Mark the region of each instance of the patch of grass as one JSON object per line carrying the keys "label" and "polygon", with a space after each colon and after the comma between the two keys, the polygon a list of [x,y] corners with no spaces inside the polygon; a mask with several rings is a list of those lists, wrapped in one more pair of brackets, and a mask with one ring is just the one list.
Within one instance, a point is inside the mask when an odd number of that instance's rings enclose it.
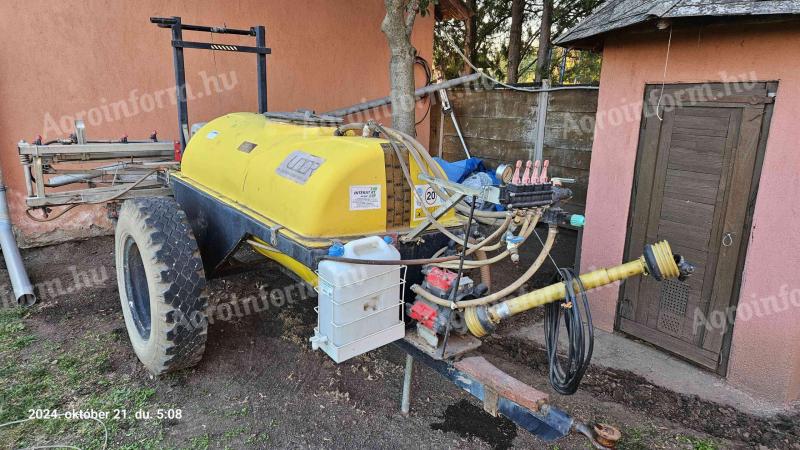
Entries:
{"label": "patch of grass", "polygon": [[244,406],[238,409],[228,409],[223,412],[223,416],[226,417],[240,417],[247,416],[249,412],[249,408],[248,406]]}
{"label": "patch of grass", "polygon": [[208,434],[203,435],[194,437],[189,440],[190,449],[195,450],[208,450],[210,443],[210,438]]}
{"label": "patch of grass", "polygon": [[26,331],[26,327],[22,319],[24,316],[24,310],[20,308],[7,309],[5,308],[0,308],[0,341],[5,347],[15,340],[30,334],[23,333]]}
{"label": "patch of grass", "polygon": [[248,428],[244,426],[240,426],[228,430],[224,432],[223,436],[228,439],[236,437],[247,432]]}
{"label": "patch of grass", "polygon": [[[117,384],[115,376],[105,375],[111,371],[110,347],[112,337],[88,332],[68,343],[67,348],[49,341],[41,342],[26,324],[27,309],[2,309],[0,313],[0,412],[0,423],[28,418],[31,410],[41,409],[54,410],[62,414],[66,410],[92,410],[112,413],[116,409],[124,409],[129,412],[127,420],[104,420],[109,433],[109,446],[113,447],[114,438],[120,429],[148,429],[148,433],[137,440],[133,448],[162,448],[163,433],[132,417],[136,410],[147,409],[156,390],[127,382],[123,385]],[[103,428],[93,420],[68,420],[62,417],[46,419],[33,420],[4,428],[0,434],[0,448],[12,448],[61,443],[87,448],[101,448],[104,437]]]}
{"label": "patch of grass", "polygon": [[71,355],[67,355],[58,360],[56,364],[57,368],[67,377],[70,383],[77,382],[82,375],[81,367],[82,365],[80,360],[76,357]]}
{"label": "patch of grass", "polygon": [[54,389],[54,382],[46,362],[39,359],[26,360],[20,352],[24,348],[34,343],[37,337],[28,329],[24,323],[25,310],[18,308],[12,309],[0,309],[0,376],[0,384],[3,388],[0,392],[0,424],[29,417],[28,410],[34,408],[43,408],[54,409],[60,404],[60,396]]}
{"label": "patch of grass", "polygon": [[16,339],[12,342],[11,347],[16,350],[20,350],[28,346],[32,343],[36,341],[35,336],[22,336]]}
{"label": "patch of grass", "polygon": [[265,432],[260,432],[255,434],[251,434],[244,442],[249,445],[258,442],[264,444],[268,442],[270,438],[269,434]]}
{"label": "patch of grass", "polygon": [[623,429],[621,438],[617,444],[617,449],[622,450],[647,450],[651,448],[651,446],[648,442],[654,437],[655,433],[651,428],[641,427],[632,427],[624,430]]}
{"label": "patch of grass", "polygon": [[[0,310],[0,373],[0,416],[0,424],[28,418],[30,414],[29,410],[39,408],[52,410],[58,408],[62,401],[48,363],[33,351],[33,356],[24,356],[20,351],[36,343],[36,337],[24,322],[25,310],[18,308]],[[0,447],[7,448],[22,446],[28,443],[28,432],[32,427],[34,422],[44,423],[46,429],[61,429],[63,425],[61,420],[47,420],[43,421],[32,421],[6,427],[0,435]]]}
{"label": "patch of grass", "polygon": [[681,443],[690,445],[695,450],[717,450],[721,447],[712,439],[706,439],[683,435],[676,436],[676,440]]}
{"label": "patch of grass", "polygon": [[129,414],[143,408],[146,404],[150,397],[154,395],[156,389],[141,387],[116,387],[99,394],[94,394],[84,401],[85,408],[91,408],[109,411],[115,409],[123,409],[127,410]]}

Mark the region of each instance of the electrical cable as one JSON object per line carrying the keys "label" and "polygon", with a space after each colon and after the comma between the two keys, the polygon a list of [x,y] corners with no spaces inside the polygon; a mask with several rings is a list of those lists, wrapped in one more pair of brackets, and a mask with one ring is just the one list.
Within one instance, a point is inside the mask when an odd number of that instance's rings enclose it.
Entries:
{"label": "electrical cable", "polygon": [[[432,79],[433,75],[432,70],[428,61],[424,58],[418,55],[415,55],[415,64],[419,64],[423,69],[425,73],[426,77],[426,82],[425,86],[428,86],[432,84]],[[426,94],[426,96],[428,95],[430,94]]]}
{"label": "electrical cable", "polygon": [[159,171],[157,168],[148,172],[140,178],[134,182],[124,188],[124,189],[117,193],[104,199],[88,202],[86,204],[99,204],[104,203],[115,200],[119,198],[133,189],[143,182],[149,177]]}
{"label": "electrical cable", "polygon": [[428,95],[427,100],[427,108],[425,113],[422,118],[418,121],[415,122],[415,126],[417,126],[423,122],[428,116],[429,115],[432,108],[432,105],[430,97]]}
{"label": "electrical cable", "polygon": [[[423,69],[425,73],[425,86],[429,86],[432,84],[432,80],[433,74],[430,65],[427,60],[416,54],[414,63],[420,65]],[[425,113],[419,121],[415,122],[415,126],[417,126],[423,122],[428,116],[432,108],[431,94],[427,94],[422,97],[427,99],[427,108]]]}
{"label": "electrical cable", "polygon": [[[93,420],[98,423],[103,427],[104,435],[102,450],[107,449],[108,440],[109,436],[108,429],[104,422],[95,417],[88,417],[88,419]],[[26,448],[33,449],[60,448],[65,448],[83,450],[79,447],[65,444],[58,444],[54,445],[40,445],[28,447]],[[43,420],[42,418],[28,417],[28,418],[16,420],[0,424],[0,428],[28,422],[34,420]],[[54,416],[63,418],[66,414],[61,413]]]}
{"label": "electrical cable", "polygon": [[495,83],[496,84],[511,90],[526,92],[546,92],[564,90],[599,90],[599,87],[595,86],[563,86],[547,88],[523,88],[507,84],[488,75],[472,63],[469,59],[458,47],[447,34],[443,34],[446,40],[457,54],[462,58],[464,62],[472,68],[476,72],[480,73],[485,78]]}
{"label": "electrical cable", "polygon": [[[544,323],[545,341],[545,347],[549,364],[549,381],[554,390],[563,395],[570,395],[575,393],[590,363],[594,342],[592,319],[588,301],[584,286],[579,278],[571,269],[562,268],[558,271],[565,285],[566,295],[565,299],[545,305]],[[558,352],[558,342],[562,312],[569,345],[566,357],[566,366],[562,365]]]}
{"label": "electrical cable", "polygon": [[[560,268],[550,253],[548,253],[548,255],[549,259],[555,268],[557,273],[558,272]],[[534,228],[533,232],[536,236],[541,245],[544,247],[545,243],[538,234]]]}
{"label": "electrical cable", "polygon": [[[159,170],[155,169],[148,172],[143,176],[119,192],[104,199],[84,203],[88,205],[100,204],[116,200],[117,199],[129,192],[143,182],[149,177],[155,173],[159,172]],[[44,223],[56,220],[77,206],[83,206],[83,204],[73,204],[68,206],[55,215],[44,218],[40,218],[33,216],[31,212],[34,208],[29,208],[25,210],[25,213],[30,219],[40,223]]]}
{"label": "electrical cable", "polygon": [[673,28],[671,24],[670,27],[664,67],[662,78],[661,88],[659,98],[656,107],[656,115],[659,121],[663,121],[663,117],[661,113],[660,114],[661,103],[663,99],[666,79],[670,54],[672,35]]}
{"label": "electrical cable", "polygon": [[76,207],[82,206],[78,204],[73,204],[68,206],[55,215],[42,218],[35,217],[31,212],[34,208],[29,208],[25,210],[26,216],[32,220],[41,223],[46,223],[57,219]]}

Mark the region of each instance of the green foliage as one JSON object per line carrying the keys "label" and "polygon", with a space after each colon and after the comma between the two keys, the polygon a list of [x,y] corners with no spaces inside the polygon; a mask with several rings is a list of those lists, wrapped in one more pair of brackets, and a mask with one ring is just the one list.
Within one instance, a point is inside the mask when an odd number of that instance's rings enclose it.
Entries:
{"label": "green foliage", "polygon": [[602,4],[604,0],[561,0],[555,2],[553,10],[553,38],[559,36],[574,26]]}
{"label": "green foliage", "polygon": [[[504,0],[467,0],[468,3],[474,3],[475,19],[475,50],[469,57],[475,65],[486,70],[487,74],[505,81],[508,68],[507,59],[511,18],[511,2]],[[462,59],[450,46],[444,36],[449,36],[461,49],[465,46],[466,28],[464,23],[452,20],[438,22],[435,29],[434,64],[448,78],[458,77],[465,66]],[[524,11],[521,59],[519,74],[520,82],[530,82],[534,80],[538,49],[539,27],[542,4],[540,0],[527,0]],[[556,0],[553,10],[553,40],[591,13],[604,0]],[[564,84],[579,83],[596,83],[599,79],[601,55],[580,51],[572,51],[568,56],[567,67],[564,78]],[[551,50],[551,79],[557,81],[560,77],[561,58],[564,50],[558,47]]]}
{"label": "green foliage", "polygon": [[[478,67],[485,68],[489,75],[497,77],[503,77],[506,71],[506,58],[511,15],[511,2],[504,0],[479,0],[471,2],[475,13],[474,21],[476,25],[474,53],[467,55]],[[445,39],[444,34],[450,36],[457,45],[463,49],[466,37],[466,28],[463,22],[450,20],[437,23],[435,30],[435,36],[434,61],[436,66],[442,70],[447,78],[457,77],[463,66],[462,60],[451,48]],[[524,21],[528,26],[534,15],[538,15],[538,10],[533,11],[530,4],[525,8]],[[527,27],[523,31],[523,41],[527,38],[531,30]]]}
{"label": "green foliage", "polygon": [[[598,84],[602,62],[602,56],[598,53],[583,51],[568,50],[561,47],[556,47],[552,50],[550,69],[550,78],[554,83],[558,83],[562,79],[561,84]],[[562,61],[565,52],[567,55],[566,61]],[[564,67],[563,80],[561,75],[562,66]]]}

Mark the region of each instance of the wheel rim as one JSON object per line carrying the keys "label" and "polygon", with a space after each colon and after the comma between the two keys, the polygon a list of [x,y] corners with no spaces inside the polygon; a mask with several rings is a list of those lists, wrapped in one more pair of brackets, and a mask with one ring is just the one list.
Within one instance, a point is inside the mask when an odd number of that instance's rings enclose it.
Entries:
{"label": "wheel rim", "polygon": [[144,340],[148,340],[150,335],[151,327],[151,316],[149,292],[144,264],[139,250],[133,238],[129,236],[125,241],[124,250],[124,267],[125,285],[129,309],[130,311],[132,320],[140,337]]}

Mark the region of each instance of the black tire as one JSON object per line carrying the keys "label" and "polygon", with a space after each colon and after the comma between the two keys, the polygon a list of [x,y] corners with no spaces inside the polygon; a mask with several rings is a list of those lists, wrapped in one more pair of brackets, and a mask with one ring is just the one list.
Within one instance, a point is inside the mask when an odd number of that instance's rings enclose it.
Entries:
{"label": "black tire", "polygon": [[121,207],[115,231],[115,259],[120,298],[128,334],[136,355],[152,374],[158,375],[195,365],[201,360],[205,347],[208,324],[206,312],[207,300],[204,290],[206,282],[199,250],[186,216],[174,199],[169,197],[126,200]]}

